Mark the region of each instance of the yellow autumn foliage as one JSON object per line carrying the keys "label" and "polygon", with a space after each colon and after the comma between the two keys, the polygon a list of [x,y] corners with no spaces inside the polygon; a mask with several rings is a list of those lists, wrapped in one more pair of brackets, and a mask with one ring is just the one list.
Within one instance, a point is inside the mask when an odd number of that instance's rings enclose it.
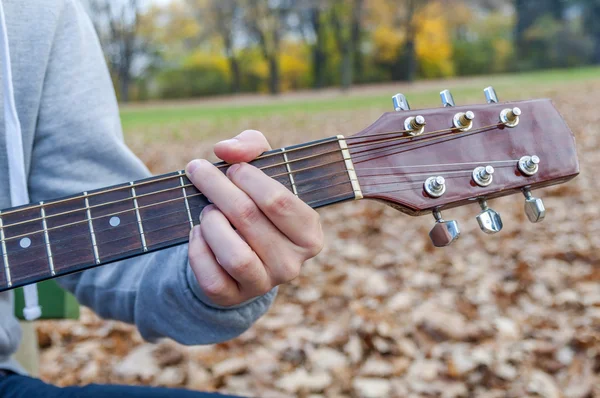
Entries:
{"label": "yellow autumn foliage", "polygon": [[308,48],[305,44],[299,43],[284,43],[283,46],[280,57],[281,89],[283,91],[293,90],[308,87],[310,83],[310,64],[311,56]]}
{"label": "yellow autumn foliage", "polygon": [[187,56],[183,63],[183,67],[191,69],[196,68],[203,68],[216,70],[220,72],[225,76],[230,77],[230,73],[228,64],[227,60],[224,56],[210,53],[201,50],[197,50]]}
{"label": "yellow autumn foliage", "polygon": [[402,34],[398,30],[386,25],[380,25],[373,31],[373,40],[374,52],[376,60],[381,63],[393,63],[397,58],[404,39]]}
{"label": "yellow autumn foliage", "polygon": [[442,4],[436,1],[428,4],[415,16],[414,21],[416,27],[415,48],[420,70],[420,75],[424,78],[445,77],[454,75],[454,68],[452,58],[452,44],[450,38],[446,16],[448,12]]}

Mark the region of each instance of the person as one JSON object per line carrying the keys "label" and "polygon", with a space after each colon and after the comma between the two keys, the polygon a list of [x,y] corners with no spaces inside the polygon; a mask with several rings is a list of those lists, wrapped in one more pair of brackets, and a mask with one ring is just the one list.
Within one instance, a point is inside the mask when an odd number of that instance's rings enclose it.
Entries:
{"label": "person", "polygon": [[[234,338],[246,330],[269,308],[276,294],[276,286],[297,277],[303,262],[317,254],[322,247],[323,237],[317,213],[281,185],[246,163],[270,147],[263,135],[257,131],[249,130],[214,147],[215,154],[226,162],[235,163],[225,176],[206,160],[194,160],[185,167],[189,178],[213,203],[202,212],[201,221],[190,233],[190,243],[59,278],[59,283],[74,294],[80,302],[103,317],[135,324],[144,338],[152,342],[165,336],[187,345],[210,344]],[[149,172],[124,144],[115,96],[108,71],[92,23],[78,0],[30,1],[6,0],[0,3],[0,44],[3,44],[0,95],[4,112],[0,112],[0,208],[11,208],[12,175],[16,169],[14,159],[23,159],[29,200],[36,202],[147,177]],[[59,388],[29,377],[12,357],[20,343],[20,326],[13,315],[13,291],[0,293],[0,396],[4,398],[30,397],[97,397],[112,394],[121,397],[207,397],[211,395],[188,391],[141,387],[91,385],[80,387]],[[14,136],[21,136],[22,152],[14,150]]]}

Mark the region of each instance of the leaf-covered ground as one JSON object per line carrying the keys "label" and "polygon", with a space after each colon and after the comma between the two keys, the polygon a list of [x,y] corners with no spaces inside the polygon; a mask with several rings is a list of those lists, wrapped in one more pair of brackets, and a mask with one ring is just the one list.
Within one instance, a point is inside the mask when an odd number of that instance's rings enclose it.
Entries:
{"label": "leaf-covered ground", "polygon": [[[474,219],[478,206],[450,210],[446,216],[461,221],[462,238],[448,249],[433,249],[426,236],[433,222],[431,217],[411,218],[381,204],[368,201],[349,203],[321,210],[327,245],[319,256],[305,265],[299,278],[282,289],[271,311],[241,337],[220,345],[187,348],[166,340],[157,345],[145,344],[132,327],[113,321],[102,321],[85,309],[80,321],[47,321],[39,323],[42,378],[60,385],[95,383],[124,383],[175,386],[258,397],[525,397],[600,397],[600,180],[596,171],[600,170],[600,78],[583,82],[513,87],[519,98],[551,96],[575,133],[581,164],[581,176],[567,184],[535,192],[544,199],[548,214],[543,224],[530,224],[522,212],[522,196],[505,197],[489,204],[503,215],[504,231],[492,237],[480,232]],[[367,107],[349,110],[338,109],[309,115],[291,112],[207,121],[199,120],[153,129],[128,131],[127,140],[137,154],[157,173],[181,168],[192,156],[209,156],[212,143],[249,127],[264,130],[274,147],[341,133],[348,135],[373,121],[384,109]]]}

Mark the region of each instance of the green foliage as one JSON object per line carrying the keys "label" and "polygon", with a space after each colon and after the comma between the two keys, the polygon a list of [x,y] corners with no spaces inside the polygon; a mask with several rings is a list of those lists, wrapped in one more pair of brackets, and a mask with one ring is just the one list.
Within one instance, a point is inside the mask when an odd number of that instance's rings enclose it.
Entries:
{"label": "green foliage", "polygon": [[579,26],[572,24],[567,25],[555,19],[550,15],[546,15],[538,19],[534,25],[526,31],[525,35],[526,45],[529,50],[527,56],[517,64],[522,69],[532,69],[563,67],[570,67],[589,63],[592,57],[593,45],[590,39],[584,36],[581,31]]}
{"label": "green foliage", "polygon": [[485,17],[481,17],[475,21],[464,21],[457,29],[458,33],[455,38],[453,44],[454,49],[453,58],[456,74],[463,76],[505,72],[510,69],[514,60],[513,46],[511,41],[514,22],[512,18],[507,17],[504,13],[495,12]]}
{"label": "green foliage", "polygon": [[158,95],[161,98],[189,98],[221,94],[226,94],[229,90],[229,76],[225,59],[221,57],[211,57],[210,55],[201,53],[194,53],[184,61],[183,66],[164,70],[157,75]]}

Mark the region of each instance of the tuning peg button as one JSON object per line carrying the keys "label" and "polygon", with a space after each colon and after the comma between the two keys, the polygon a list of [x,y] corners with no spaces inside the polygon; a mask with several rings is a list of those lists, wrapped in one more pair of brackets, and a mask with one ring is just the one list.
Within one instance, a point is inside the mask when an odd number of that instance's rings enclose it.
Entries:
{"label": "tuning peg button", "polygon": [[440,176],[434,176],[426,179],[424,184],[424,188],[426,192],[429,196],[433,198],[437,198],[443,195],[446,191],[446,183],[444,177]]}
{"label": "tuning peg button", "polygon": [[406,111],[410,110],[410,106],[407,100],[406,96],[401,93],[398,93],[392,97],[393,104],[395,112],[396,111]]}
{"label": "tuning peg button", "polygon": [[488,86],[490,87],[485,88],[484,91],[487,103],[491,104],[492,103],[497,103],[499,102],[498,97],[495,90],[492,86]]}
{"label": "tuning peg button", "polygon": [[412,136],[416,136],[422,134],[426,125],[425,119],[421,114],[416,116],[407,118],[404,123],[405,130]]}
{"label": "tuning peg button", "polygon": [[444,247],[449,245],[459,238],[460,232],[458,224],[455,220],[444,221],[439,210],[434,210],[433,215],[436,220],[434,227],[430,231],[429,235],[432,242],[435,247]]}
{"label": "tuning peg button", "polygon": [[540,158],[535,155],[530,156],[524,156],[520,158],[518,164],[518,168],[522,173],[526,175],[531,176],[537,173],[539,169]]}
{"label": "tuning peg button", "polygon": [[508,108],[501,111],[500,116],[500,121],[505,125],[510,128],[515,127],[520,123],[520,117],[522,113],[521,109],[517,107],[511,108],[513,109]]}
{"label": "tuning peg button", "polygon": [[485,199],[481,199],[479,202],[482,210],[482,212],[477,215],[476,218],[480,228],[484,233],[489,234],[494,234],[498,232],[502,229],[503,225],[501,218],[499,213],[492,209],[488,207],[487,203]]}
{"label": "tuning peg button", "polygon": [[455,106],[455,102],[452,95],[450,91],[446,89],[440,92],[441,102],[442,100],[442,105],[445,107],[453,107]]}
{"label": "tuning peg button", "polygon": [[530,190],[526,188],[523,191],[525,198],[524,210],[530,222],[534,223],[541,222],[545,217],[546,211],[542,199],[533,197],[531,194]]}

